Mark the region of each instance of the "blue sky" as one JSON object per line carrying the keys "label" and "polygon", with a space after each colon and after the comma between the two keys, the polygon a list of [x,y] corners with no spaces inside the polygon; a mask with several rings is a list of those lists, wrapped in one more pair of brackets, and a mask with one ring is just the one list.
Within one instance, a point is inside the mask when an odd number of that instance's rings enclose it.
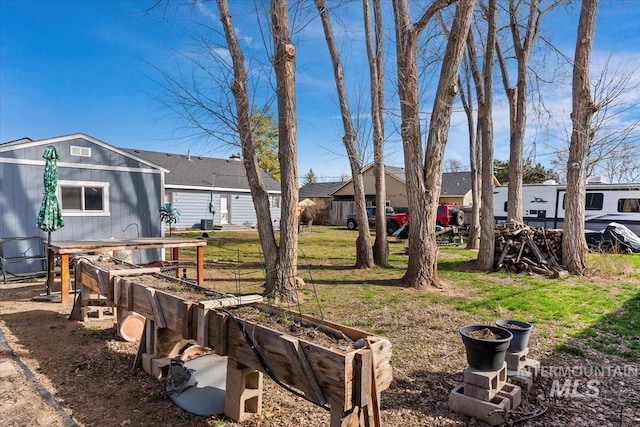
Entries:
{"label": "blue sky", "polygon": [[[179,153],[225,157],[240,150],[189,136],[183,124],[157,97],[162,94],[158,69],[171,70],[188,65],[184,59],[193,54],[193,22],[207,23],[216,28],[218,21],[213,2],[201,3],[190,9],[171,9],[164,16],[157,10],[150,14],[142,13],[148,2],[114,0],[98,1],[29,1],[0,0],[0,143],[26,137],[40,139],[82,132],[116,146]],[[320,178],[336,178],[350,171],[341,141],[342,132],[331,67],[320,24],[316,19],[296,36],[299,175],[303,176],[311,167]],[[601,1],[593,58],[596,65],[611,55],[611,63],[633,67],[632,81],[640,81],[640,30],[640,1]],[[368,80],[358,11],[343,11],[341,25],[335,24],[341,50],[345,55],[345,72],[350,90],[362,88]],[[563,9],[556,10],[545,22],[544,33],[560,51],[571,58],[574,49],[577,9]],[[230,1],[235,26],[247,51],[260,49],[261,41],[252,17],[244,8],[250,2]],[[463,115],[457,112],[453,117],[446,157],[468,165],[466,126]],[[495,94],[496,158],[508,160],[507,111],[500,86]],[[532,121],[528,129],[528,138],[539,142],[536,146],[537,159],[545,163],[563,137]],[[557,85],[547,87],[546,103],[561,117],[568,118],[570,105],[570,81],[558,75],[553,78]],[[402,151],[392,125],[388,125],[387,165],[403,166]],[[640,90],[626,94],[632,108],[628,115],[640,116]],[[387,102],[393,111],[393,96],[388,94]],[[389,56],[387,67],[393,66],[394,60]]]}

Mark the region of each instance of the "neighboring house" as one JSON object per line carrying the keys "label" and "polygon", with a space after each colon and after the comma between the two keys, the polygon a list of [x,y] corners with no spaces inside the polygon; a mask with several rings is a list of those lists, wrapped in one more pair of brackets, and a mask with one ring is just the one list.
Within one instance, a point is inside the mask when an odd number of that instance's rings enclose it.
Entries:
{"label": "neighboring house", "polygon": [[[179,220],[173,227],[179,229],[189,229],[194,228],[208,230],[219,227],[232,226],[255,227],[257,223],[257,217],[244,166],[241,160],[236,155],[228,159],[223,159],[189,155],[173,154],[133,149],[122,149],[129,153],[161,166],[169,171],[165,176],[164,191],[164,202],[173,204],[180,212]],[[281,193],[280,184],[263,171],[262,178],[270,194],[271,216],[275,226],[279,226],[280,216]]]}
{"label": "neighboring house", "polygon": [[[442,178],[441,193],[439,203],[454,203],[462,207],[470,206],[472,202],[471,187],[471,172],[444,172]],[[393,207],[397,211],[407,211],[408,205],[405,172],[403,168],[391,166],[385,166],[385,179],[387,199],[387,204]],[[346,215],[352,213],[354,208],[354,189],[351,179],[332,193],[334,200],[331,209],[331,225],[339,225],[346,224]],[[374,165],[369,165],[363,172],[365,195],[367,206],[375,206],[375,172]],[[494,178],[494,186],[500,186],[499,182]]]}
{"label": "neighboring house", "polygon": [[[57,196],[62,208],[64,227],[52,233],[52,240],[100,239],[117,238],[160,237],[164,233],[157,213],[163,201],[163,180],[167,170],[156,164],[85,134],[79,133],[70,135],[34,141],[28,138],[0,144],[0,238],[39,236],[46,237],[46,233],[37,228],[36,223],[44,193],[43,176],[45,160],[41,157],[48,146],[54,146],[59,154]],[[160,250],[141,253],[134,252],[132,261],[142,263],[159,259]],[[20,272],[33,271],[30,266],[16,266]],[[4,253],[5,257],[20,255]],[[23,250],[15,247],[14,251]]]}
{"label": "neighboring house", "polygon": [[342,181],[338,181],[334,182],[322,182],[307,184],[303,186],[299,189],[299,201],[303,201],[305,199],[310,199],[315,203],[314,210],[314,223],[319,224],[330,224],[330,216],[331,202],[333,199],[332,193],[339,188],[343,186],[344,182]]}
{"label": "neighboring house", "polygon": [[[406,193],[406,187],[404,169],[397,167],[389,166],[385,166],[385,179],[387,199],[388,204],[396,208],[406,208],[408,205]],[[367,206],[371,206],[375,205],[375,197],[376,193],[375,186],[375,169],[373,165],[369,165],[363,172],[364,189]],[[342,183],[342,185],[332,193],[334,201],[354,201],[354,189],[352,179]],[[346,221],[346,217],[342,221]]]}

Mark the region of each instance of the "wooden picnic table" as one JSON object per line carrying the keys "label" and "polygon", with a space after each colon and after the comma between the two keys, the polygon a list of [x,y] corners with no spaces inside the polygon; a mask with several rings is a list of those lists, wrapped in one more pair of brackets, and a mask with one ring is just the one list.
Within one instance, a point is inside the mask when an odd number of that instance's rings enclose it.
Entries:
{"label": "wooden picnic table", "polygon": [[[120,251],[139,249],[173,248],[173,261],[178,262],[178,248],[196,247],[197,277],[197,285],[204,285],[204,248],[207,244],[206,240],[178,237],[164,237],[161,238],[106,239],[102,240],[72,240],[51,242],[48,251],[48,277],[51,279],[54,262],[54,257],[58,256],[60,260],[61,270],[61,302],[66,303],[69,298],[70,281],[69,262],[70,255],[93,252]],[[176,269],[176,277],[179,277],[179,269]]]}

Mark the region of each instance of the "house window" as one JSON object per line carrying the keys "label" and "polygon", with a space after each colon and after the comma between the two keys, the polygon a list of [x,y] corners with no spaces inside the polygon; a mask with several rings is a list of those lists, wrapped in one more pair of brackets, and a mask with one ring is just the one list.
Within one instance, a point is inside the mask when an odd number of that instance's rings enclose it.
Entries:
{"label": "house window", "polygon": [[90,147],[70,146],[70,152],[71,156],[90,157],[91,157],[91,149]]}
{"label": "house window", "polygon": [[281,196],[276,194],[272,194],[274,195],[271,195],[271,207],[276,208],[280,208],[281,198]]}
{"label": "house window", "polygon": [[59,184],[59,197],[62,209],[63,215],[70,215],[97,216],[109,214],[108,194],[109,184],[102,182],[85,182],[61,181]]}
{"label": "house window", "polygon": [[628,199],[619,199],[617,205],[617,211],[620,212],[630,213],[635,212],[640,212],[640,199],[630,198],[632,199]]}

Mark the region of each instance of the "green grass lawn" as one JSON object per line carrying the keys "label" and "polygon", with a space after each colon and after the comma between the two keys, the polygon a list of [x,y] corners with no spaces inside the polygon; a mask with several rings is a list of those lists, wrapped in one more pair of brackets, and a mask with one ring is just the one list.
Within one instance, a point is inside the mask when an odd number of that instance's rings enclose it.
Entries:
{"label": "green grass lawn", "polygon": [[[500,318],[511,318],[548,326],[541,332],[554,341],[556,350],[579,354],[582,350],[571,343],[571,339],[580,339],[593,349],[636,361],[640,360],[640,254],[631,255],[589,254],[588,263],[591,274],[587,277],[567,277],[556,279],[502,272],[485,273],[472,269],[477,252],[458,247],[441,247],[438,268],[446,292],[412,291],[400,283],[408,261],[403,249],[406,241],[389,238],[389,267],[366,270],[354,270],[356,233],[343,227],[314,226],[312,233],[300,234],[298,272],[308,285],[302,290],[303,302],[297,309],[314,314],[330,312],[339,321],[383,335],[393,336],[399,327],[418,327],[408,322],[400,325],[370,313],[381,308],[396,313],[414,313],[418,310],[448,310],[455,317],[491,323]],[[256,292],[264,280],[261,252],[256,231],[212,232],[205,253],[205,260],[229,265],[232,277],[224,292]],[[185,249],[184,254],[195,257],[193,250]],[[214,281],[215,285],[224,288],[224,281]],[[199,236],[198,232],[184,235]]]}

